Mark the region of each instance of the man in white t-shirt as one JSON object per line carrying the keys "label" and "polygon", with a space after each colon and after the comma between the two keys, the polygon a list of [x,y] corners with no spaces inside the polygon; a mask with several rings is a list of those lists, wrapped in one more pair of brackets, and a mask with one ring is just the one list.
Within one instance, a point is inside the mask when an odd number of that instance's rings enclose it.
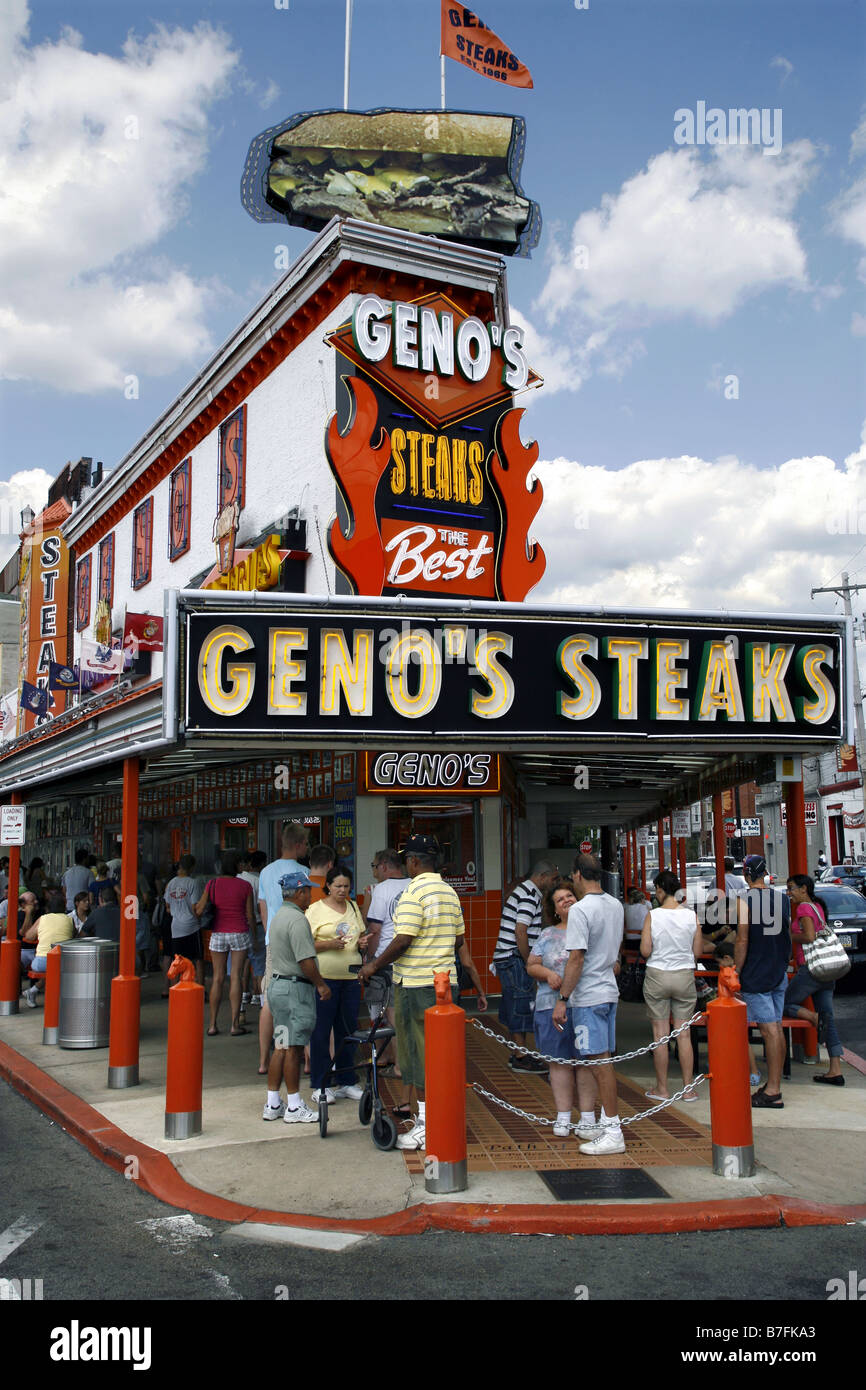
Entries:
{"label": "man in white t-shirt", "polygon": [[[394,935],[393,914],[402,892],[412,883],[397,850],[386,848],[375,853],[371,866],[375,879],[366,916],[367,929],[371,939],[366,955],[368,960],[376,959],[392,942]],[[392,969],[387,967],[368,980],[365,989],[365,1001],[372,1015],[384,1009],[389,1026],[394,1027],[394,991]],[[386,1064],[396,1061],[395,1040],[391,1039],[381,1054],[381,1061]]]}
{"label": "man in white t-shirt", "polygon": [[[582,1057],[601,1060],[615,1054],[615,1021],[619,994],[615,969],[620,955],[624,926],[623,904],[602,890],[600,861],[594,855],[579,854],[575,857],[572,878],[576,902],[569,911],[565,943],[569,953],[553,1018],[554,1026],[565,1028],[569,1023],[573,1029],[575,1051]],[[587,1068],[577,1069],[581,1113],[577,1134],[583,1140],[579,1151],[593,1156],[626,1152],[618,1111],[615,1076],[612,1065],[594,1067],[602,1108],[599,1122],[587,1104],[588,1092],[583,1074]]]}

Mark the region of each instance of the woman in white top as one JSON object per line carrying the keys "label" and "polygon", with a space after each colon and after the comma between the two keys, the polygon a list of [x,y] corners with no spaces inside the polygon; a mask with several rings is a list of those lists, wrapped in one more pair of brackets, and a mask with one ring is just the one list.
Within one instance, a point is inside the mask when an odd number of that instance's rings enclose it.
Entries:
{"label": "woman in white top", "polygon": [[[695,962],[701,951],[702,934],[695,912],[681,903],[681,885],[675,874],[669,870],[663,870],[654,877],[656,897],[661,906],[651,911],[642,929],[640,949],[647,962],[644,997],[656,1042],[669,1033],[671,1015],[674,1028],[687,1021],[696,1012]],[[663,1045],[652,1050],[656,1079],[655,1090],[645,1092],[650,1099],[668,1099],[668,1049]],[[694,1054],[688,1030],[677,1038],[678,1054],[684,1085],[690,1085],[694,1072]],[[698,1098],[690,1092],[683,1100],[693,1102]]]}

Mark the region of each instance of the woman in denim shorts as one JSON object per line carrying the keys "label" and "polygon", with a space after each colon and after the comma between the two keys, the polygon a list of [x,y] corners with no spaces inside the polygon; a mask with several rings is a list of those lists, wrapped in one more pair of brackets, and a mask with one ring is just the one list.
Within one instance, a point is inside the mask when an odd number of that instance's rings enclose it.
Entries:
{"label": "woman in denim shorts", "polygon": [[231,952],[230,1002],[232,1019],[231,1036],[239,1036],[248,1032],[239,1022],[244,964],[251,945],[254,925],[252,889],[248,882],[238,878],[238,855],[227,851],[222,855],[220,875],[207,883],[204,892],[193,909],[197,917],[201,917],[210,901],[214,910],[214,922],[209,945],[213,971],[209,996],[210,1018],[209,1037],[218,1034],[217,1020],[226,974],[227,954]]}
{"label": "woman in denim shorts", "polygon": [[545,919],[553,924],[542,931],[535,942],[527,962],[527,973],[539,982],[535,1001],[534,1030],[537,1050],[546,1056],[563,1058],[562,1064],[550,1062],[550,1085],[557,1108],[557,1119],[552,1132],[558,1137],[568,1137],[571,1131],[571,1116],[575,1101],[575,1088],[577,1083],[581,1111],[588,1111],[594,1106],[596,1086],[590,1068],[577,1068],[566,1061],[576,1057],[577,1051],[570,1009],[561,1031],[552,1024],[552,1013],[558,998],[569,953],[565,943],[568,912],[576,901],[570,881],[563,879],[555,882],[545,897]]}

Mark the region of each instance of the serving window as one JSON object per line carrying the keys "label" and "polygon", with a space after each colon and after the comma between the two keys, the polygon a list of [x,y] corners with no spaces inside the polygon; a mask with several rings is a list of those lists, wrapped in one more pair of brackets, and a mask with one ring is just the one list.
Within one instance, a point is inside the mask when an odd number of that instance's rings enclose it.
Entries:
{"label": "serving window", "polygon": [[388,844],[401,851],[410,836],[420,834],[433,836],[439,843],[442,855],[441,875],[463,897],[483,892],[479,801],[424,800],[420,799],[388,803]]}

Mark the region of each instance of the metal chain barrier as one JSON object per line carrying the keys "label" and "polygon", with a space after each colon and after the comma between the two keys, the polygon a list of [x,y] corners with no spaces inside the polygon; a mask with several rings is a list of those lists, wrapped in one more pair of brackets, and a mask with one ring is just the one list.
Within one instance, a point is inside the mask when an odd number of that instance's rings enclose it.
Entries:
{"label": "metal chain barrier", "polygon": [[540,1061],[568,1066],[599,1066],[628,1061],[651,1052],[658,1047],[666,1045],[704,1017],[704,1011],[699,1011],[668,1035],[642,1048],[611,1057],[586,1059],[551,1057],[518,1045],[483,1024],[477,1019],[470,1020],[472,1026],[514,1052],[523,1054]]}
{"label": "metal chain barrier", "polygon": [[[701,1073],[693,1082],[662,1102],[643,1112],[620,1120],[620,1126],[625,1127],[648,1118],[682,1099],[686,1094],[694,1090],[708,1078]],[[476,1081],[470,1085],[477,1093],[502,1108],[537,1125],[552,1127],[557,1123],[556,1119],[541,1117],[521,1109],[496,1096],[481,1086]],[[581,1126],[571,1123],[570,1130],[576,1130]]]}

